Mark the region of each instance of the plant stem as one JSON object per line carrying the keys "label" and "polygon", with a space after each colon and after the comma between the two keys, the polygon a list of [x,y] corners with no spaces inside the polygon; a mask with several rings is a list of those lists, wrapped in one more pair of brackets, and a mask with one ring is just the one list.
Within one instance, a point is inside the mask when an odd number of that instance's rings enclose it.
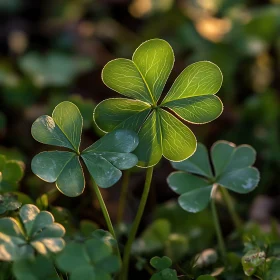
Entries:
{"label": "plant stem", "polygon": [[242,222],[240,218],[236,212],[234,206],[232,199],[227,189],[223,188],[220,188],[223,198],[227,205],[229,213],[230,213],[231,217],[236,229],[238,230],[241,229],[242,225]]}
{"label": "plant stem", "polygon": [[124,249],[123,262],[123,267],[121,276],[122,276],[121,280],[127,280],[128,278],[129,263],[130,259],[131,248],[137,232],[145,207],[147,200],[149,192],[153,174],[153,167],[149,167],[147,170],[145,183],[142,195],[139,205],[137,213],[130,232],[129,235],[128,240],[126,244]]}
{"label": "plant stem", "polygon": [[[100,205],[104,217],[109,231],[112,235],[117,242],[117,239],[111,220],[106,206],[106,205],[104,201],[101,193],[98,186],[94,180],[95,179],[92,179],[92,183],[93,187],[94,190]],[[119,249],[118,242],[117,245],[117,253],[120,260],[121,262],[121,257]]]}
{"label": "plant stem", "polygon": [[123,172],[123,178],[122,182],[121,191],[119,202],[118,212],[117,219],[117,224],[120,225],[123,219],[123,215],[125,208],[127,196],[128,190],[129,181],[130,177],[130,170],[127,170]]}
{"label": "plant stem", "polygon": [[217,211],[215,203],[214,197],[212,197],[211,202],[211,207],[213,218],[213,220],[215,228],[218,241],[218,244],[220,252],[225,261],[226,261],[226,252],[225,245],[219,221],[217,213]]}

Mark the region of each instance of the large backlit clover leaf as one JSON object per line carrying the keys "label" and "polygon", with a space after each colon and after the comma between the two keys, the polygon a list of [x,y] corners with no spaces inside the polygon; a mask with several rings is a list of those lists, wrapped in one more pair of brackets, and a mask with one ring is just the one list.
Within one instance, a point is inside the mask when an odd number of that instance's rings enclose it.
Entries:
{"label": "large backlit clover leaf", "polygon": [[13,261],[34,256],[35,250],[40,254],[45,255],[49,253],[56,253],[62,250],[65,244],[62,238],[65,233],[64,227],[59,224],[54,222],[54,218],[51,213],[45,211],[41,211],[35,206],[31,204],[27,204],[22,206],[19,212],[20,224],[15,218],[4,218],[0,219],[0,260],[5,261]]}
{"label": "large backlit clover leaf", "polygon": [[214,64],[207,61],[197,62],[185,68],[175,81],[162,102],[161,95],[174,63],[174,56],[172,48],[165,40],[153,39],[142,43],[133,54],[132,60],[121,58],[110,61],[104,68],[102,74],[103,81],[108,87],[129,98],[116,98],[108,99],[98,104],[94,112],[94,119],[99,128],[108,133],[117,128],[125,128],[134,130],[139,136],[139,144],[135,152],[139,160],[138,167],[148,167],[157,164],[162,156],[172,161],[181,161],[192,155],[196,148],[196,138],[190,129],[181,122],[180,118],[189,122],[199,124],[210,122],[218,117],[223,109],[222,103],[216,95],[222,84],[222,75],[220,69]]}
{"label": "large backlit clover leaf", "polygon": [[198,212],[206,208],[211,198],[211,193],[214,186],[218,185],[240,194],[244,194],[253,190],[258,184],[260,177],[259,172],[256,168],[252,167],[256,158],[256,152],[250,145],[241,145],[236,147],[235,144],[225,141],[218,141],[211,147],[211,158],[214,169],[214,174],[213,174],[206,147],[199,143],[196,151],[192,157],[184,161],[171,163],[174,168],[180,170],[170,174],[167,181],[171,189],[180,195],[178,202],[183,209],[189,212]]}
{"label": "large backlit clover leaf", "polygon": [[68,148],[71,151],[54,151],[42,152],[34,157],[31,164],[32,171],[41,179],[48,182],[55,182],[58,189],[64,194],[68,196],[73,197],[80,195],[83,191],[85,186],[84,176],[80,160],[81,157],[91,175],[99,186],[105,188],[109,187],[116,183],[120,178],[122,174],[120,170],[129,169],[137,164],[137,157],[131,153],[138,144],[138,137],[135,132],[122,129],[113,131],[97,141],[80,153],[79,149],[81,138],[83,120],[79,110],[73,103],[66,101],[56,106],[51,117],[46,115],[40,117],[33,123],[31,131],[34,138],[39,142],[46,144]]}

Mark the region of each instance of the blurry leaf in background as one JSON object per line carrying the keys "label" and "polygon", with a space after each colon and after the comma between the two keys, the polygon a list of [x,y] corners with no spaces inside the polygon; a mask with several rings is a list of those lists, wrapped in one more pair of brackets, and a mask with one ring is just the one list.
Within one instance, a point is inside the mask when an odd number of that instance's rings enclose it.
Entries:
{"label": "blurry leaf in background", "polygon": [[16,277],[17,280],[51,280],[57,280],[61,279],[58,275],[54,266],[51,260],[43,256],[39,255],[32,259],[25,259],[19,260],[13,263],[13,272]]}
{"label": "blurry leaf in background", "polygon": [[98,237],[99,234],[95,235],[93,231],[91,238],[87,239],[84,243],[78,242],[73,242],[69,243],[66,247],[61,253],[57,255],[56,260],[57,266],[63,271],[70,273],[70,279],[111,279],[111,274],[116,273],[120,268],[120,263],[118,257],[114,255],[113,248],[111,242],[104,239]]}
{"label": "blurry leaf in background", "polygon": [[248,251],[242,258],[242,263],[244,271],[247,276],[251,276],[254,275],[258,267],[264,264],[265,263],[265,259],[266,257],[265,252],[257,250],[250,250],[252,251]]}
{"label": "blurry leaf in background", "polygon": [[8,192],[16,190],[18,187],[18,183],[22,178],[24,174],[24,167],[25,167],[23,162],[14,160],[7,160],[5,156],[1,155],[0,156],[0,175],[1,173],[0,182],[0,193],[3,192]]}
{"label": "blurry leaf in background", "polygon": [[67,86],[81,73],[90,70],[93,66],[92,61],[88,58],[82,57],[78,57],[56,52],[50,52],[45,55],[40,54],[36,52],[30,52],[21,57],[19,61],[19,65],[22,71],[28,75],[32,79],[33,83],[39,87],[54,86],[60,87]]}
{"label": "blurry leaf in background", "polygon": [[18,201],[17,197],[18,196],[10,193],[7,193],[3,195],[0,195],[0,215],[8,211],[13,211],[19,209],[22,204],[22,203]]}
{"label": "blurry leaf in background", "polygon": [[150,261],[151,266],[155,268],[157,271],[155,274],[154,273],[150,279],[151,280],[177,280],[177,274],[176,270],[172,269],[170,269],[170,267],[172,264],[172,260],[169,258],[165,256],[164,256],[161,258],[157,256],[155,257],[153,257]]}
{"label": "blurry leaf in background", "polygon": [[[156,207],[155,214],[155,219],[164,219],[169,222],[172,234],[179,234],[179,236],[184,235],[185,238],[191,246],[184,247],[191,253],[189,254],[194,254],[200,251],[209,246],[214,235],[214,229],[212,221],[209,218],[210,213],[209,213],[208,209],[202,212],[191,214],[185,211],[174,201],[169,201]],[[181,223],[183,219],[184,223]]]}

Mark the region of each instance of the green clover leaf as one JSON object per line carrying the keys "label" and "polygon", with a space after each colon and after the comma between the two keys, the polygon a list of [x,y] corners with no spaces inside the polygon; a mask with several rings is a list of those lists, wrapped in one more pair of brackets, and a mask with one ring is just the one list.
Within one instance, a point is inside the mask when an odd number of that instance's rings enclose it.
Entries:
{"label": "green clover leaf", "polygon": [[18,186],[18,183],[22,178],[24,174],[24,163],[20,161],[14,160],[7,160],[5,156],[4,155],[0,155],[0,193],[3,192],[8,192],[17,190]]}
{"label": "green clover leaf", "polygon": [[260,177],[258,170],[251,166],[255,163],[256,154],[255,150],[249,145],[241,145],[236,147],[235,144],[225,141],[218,141],[211,147],[211,157],[214,168],[215,175],[213,175],[206,147],[202,144],[198,144],[197,150],[191,158],[181,162],[173,162],[172,166],[180,171],[174,172],[169,175],[167,181],[171,189],[180,195],[178,202],[183,209],[189,212],[198,212],[206,208],[210,200],[212,191],[214,185],[219,185],[237,193],[245,194],[253,190],[258,185]]}
{"label": "green clover leaf", "polygon": [[8,211],[12,211],[16,210],[21,207],[22,203],[18,201],[17,196],[17,195],[11,193],[7,193],[3,195],[0,195],[0,215],[3,214]]}
{"label": "green clover leaf", "polygon": [[70,273],[70,280],[89,279],[97,279],[108,280],[112,279],[110,275],[116,272],[120,269],[120,264],[119,260],[117,256],[113,254],[114,249],[112,243],[113,238],[108,232],[104,235],[104,231],[98,231],[97,233],[93,232],[92,237],[88,239],[83,243],[79,242],[75,242],[69,243],[61,253],[57,255],[56,262],[59,268],[63,271]]}
{"label": "green clover leaf", "polygon": [[[60,251],[64,248],[64,241],[62,238],[65,233],[65,229],[59,224],[54,222],[54,218],[51,213],[45,211],[41,211],[35,206],[31,204],[27,204],[22,206],[19,212],[20,224],[15,218],[4,218],[0,219],[0,260],[11,261],[34,256],[34,249],[40,254],[45,255],[49,253],[56,253]],[[22,224],[23,228],[19,225]]]}
{"label": "green clover leaf", "polygon": [[51,260],[41,255],[39,255],[34,258],[22,259],[18,260],[13,263],[13,272],[16,277],[17,280],[58,280],[60,279]]}
{"label": "green clover leaf", "polygon": [[38,177],[47,182],[51,183],[55,182],[58,189],[64,194],[68,196],[73,197],[80,195],[83,191],[85,186],[84,176],[80,160],[81,157],[87,168],[97,184],[103,188],[107,188],[115,184],[120,178],[122,174],[120,170],[128,169],[136,165],[138,159],[132,152],[138,144],[138,137],[135,132],[122,129],[113,131],[97,141],[81,153],[79,151],[83,122],[79,109],[71,102],[65,101],[56,106],[51,117],[46,115],[40,117],[33,123],[31,131],[34,138],[39,142],[46,144],[63,147],[70,149],[72,151],[50,151],[40,153],[33,158],[31,165],[32,170]]}
{"label": "green clover leaf", "polygon": [[179,76],[163,100],[160,99],[163,90],[174,63],[174,56],[172,48],[166,41],[158,39],[152,39],[141,44],[134,53],[131,60],[121,58],[113,60],[106,64],[102,72],[102,78],[105,85],[121,94],[130,98],[113,98],[103,101],[96,106],[94,113],[94,118],[97,126],[105,132],[109,132],[117,128],[131,129],[139,134],[139,144],[135,152],[139,160],[138,167],[148,167],[157,164],[162,156],[173,161],[181,161],[191,156],[196,148],[196,139],[192,131],[179,120],[176,116],[188,122],[200,124],[209,122],[215,119],[222,113],[223,105],[219,98],[215,95],[222,85],[222,75],[220,69],[213,63],[205,61],[195,63],[187,67]]}
{"label": "green clover leaf", "polygon": [[152,280],[177,280],[177,274],[176,270],[170,268],[172,264],[172,260],[166,256],[163,256],[162,258],[155,256],[157,257],[153,257],[150,261],[151,266],[152,266],[158,271],[149,279]]}

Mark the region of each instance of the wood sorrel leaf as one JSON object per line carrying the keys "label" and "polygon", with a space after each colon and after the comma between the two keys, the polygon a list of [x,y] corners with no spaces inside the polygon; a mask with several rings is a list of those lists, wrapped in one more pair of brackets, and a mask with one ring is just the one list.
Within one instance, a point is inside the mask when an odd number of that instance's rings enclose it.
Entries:
{"label": "wood sorrel leaf", "polygon": [[166,96],[162,104],[166,104],[167,102],[175,100],[179,100],[188,97],[211,95],[216,94],[220,88],[222,83],[222,74],[218,66],[211,62],[207,61],[200,61],[192,64],[183,70],[181,74],[177,78],[169,91]]}
{"label": "wood sorrel leaf", "polygon": [[52,151],[50,152],[44,152],[40,153],[33,158],[31,164],[32,171],[41,179],[47,182],[55,182],[58,189],[64,194],[71,197],[74,197],[79,195],[83,192],[85,185],[83,173],[78,157],[75,153],[71,152],[57,151]]}
{"label": "wood sorrel leaf", "polygon": [[223,105],[221,101],[217,96],[213,95],[204,95],[202,96],[197,96],[180,99],[175,100],[164,103],[163,107],[164,106],[170,109],[174,112],[180,117],[189,122],[197,124],[201,124],[209,122],[214,120],[220,116],[223,110]]}
{"label": "wood sorrel leaf", "polygon": [[19,223],[13,218],[4,218],[0,219],[0,260],[11,261],[34,256],[34,249],[40,254],[48,254],[49,252],[56,253],[60,251],[64,248],[64,241],[62,238],[65,233],[65,229],[59,224],[54,222],[54,219],[51,213],[44,211],[40,212],[38,208],[31,204],[26,204],[19,210],[19,217],[24,229],[24,233]]}
{"label": "wood sorrel leaf", "polygon": [[136,50],[133,55],[132,60],[124,59],[115,59],[106,64],[102,72],[102,78],[104,83],[110,88],[126,96],[130,97],[153,104],[156,104],[162,92],[164,86],[173,66],[174,60],[174,56],[172,48],[166,41],[158,39],[154,39],[142,43]]}
{"label": "wood sorrel leaf", "polygon": [[156,269],[159,271],[165,269],[165,268],[169,268],[172,264],[172,260],[169,258],[165,256],[162,257],[162,258],[155,256],[157,257],[153,257],[150,261],[150,264]]}
{"label": "wood sorrel leaf", "polygon": [[[253,190],[257,185],[260,179],[259,172],[257,169],[251,166],[255,162],[256,154],[255,150],[250,145],[242,145],[237,147],[232,143],[224,141],[219,141],[214,143],[211,149],[211,157],[215,171],[215,175],[213,177],[208,156],[205,146],[199,144],[197,150],[193,156],[184,161],[176,163],[172,163],[173,167],[183,171],[171,173],[168,178],[167,181],[171,189],[180,194],[179,201],[180,206],[185,210],[191,212],[195,212],[200,211],[206,207],[210,199],[212,189],[215,184],[226,188],[238,193],[247,193]],[[191,173],[202,176],[205,178],[197,177]]]}
{"label": "wood sorrel leaf", "polygon": [[192,132],[182,123],[166,110],[171,110],[181,118],[193,123],[205,123],[213,120],[221,114],[223,106],[219,98],[213,95],[221,88],[222,76],[220,69],[213,63],[206,61],[195,63],[186,68],[176,80],[163,102],[160,102],[160,97],[167,79],[173,66],[174,58],[172,49],[168,43],[159,39],[152,39],[141,44],[134,53],[132,60],[124,59],[117,59],[109,62],[103,69],[102,76],[104,83],[112,89],[135,100],[121,98],[105,100],[95,107],[94,118],[96,123],[104,132],[109,132],[116,128],[125,128],[138,132],[140,141],[138,147],[135,152],[139,159],[138,166],[143,167],[149,167],[158,163],[162,156],[173,161],[181,161],[192,155],[196,148],[196,140]]}
{"label": "wood sorrel leaf", "polygon": [[178,202],[181,207],[186,211],[195,213],[200,211],[206,208],[210,200],[211,193],[212,189],[212,185],[205,180],[199,177],[184,172],[178,171],[179,172],[174,172],[169,175],[167,181],[171,189],[180,195]]}
{"label": "wood sorrel leaf", "polygon": [[6,212],[7,211],[12,211],[18,209],[22,204],[22,203],[18,201],[17,197],[18,196],[10,193],[6,193],[8,194],[0,195],[0,215]]}
{"label": "wood sorrel leaf", "polygon": [[138,132],[148,115],[151,109],[150,105],[144,102],[138,100],[134,100],[122,98],[113,98],[102,101],[95,109],[94,114],[94,119],[98,127],[104,131],[109,132],[115,129],[119,128],[123,128],[130,129],[136,132]]}
{"label": "wood sorrel leaf", "polygon": [[33,124],[31,130],[32,136],[39,142],[46,144],[57,146],[65,147],[73,150],[79,153],[79,147],[81,138],[82,126],[82,117],[80,112],[76,105],[68,101],[64,101],[55,108],[53,112],[52,117],[45,115],[38,118]]}
{"label": "wood sorrel leaf", "polygon": [[15,262],[14,261],[13,268],[13,272],[17,279],[20,280],[39,280],[43,279],[48,280],[58,280],[60,279],[51,260],[43,256],[40,255],[35,257],[37,258],[27,259],[22,259]]}
{"label": "wood sorrel leaf", "polygon": [[[84,191],[85,183],[83,171],[80,161],[80,156],[83,160],[90,173],[98,185],[105,188],[109,187],[116,183],[120,178],[122,174],[120,170],[128,169],[136,165],[138,161],[137,157],[131,153],[138,144],[138,137],[136,132],[125,129],[118,129],[113,131],[102,138],[80,153],[79,148],[83,121],[79,110],[75,105],[70,102],[62,102],[57,106],[53,112],[52,117],[44,116],[37,119],[32,126],[32,133],[35,139],[44,143],[70,148],[72,152],[64,151],[60,151],[42,152],[34,157],[31,164],[32,171],[41,179],[50,183],[55,182],[58,189],[64,194],[70,197],[74,197],[79,195]],[[46,119],[51,122],[51,129],[44,121]]]}
{"label": "wood sorrel leaf", "polygon": [[[84,243],[78,242],[80,243],[75,242],[69,243],[66,247],[56,258],[56,262],[58,266],[61,270],[70,273],[70,279],[86,279],[83,277],[87,276],[90,279],[101,279],[107,280],[111,279],[110,274],[115,272],[119,270],[120,264],[117,256],[113,255],[113,249],[112,245],[108,242],[97,237],[95,237],[93,232],[93,236]],[[112,265],[110,267],[107,265]]]}
{"label": "wood sorrel leaf", "polygon": [[208,152],[206,148],[203,144],[199,143],[198,143],[196,151],[189,159],[184,161],[178,162],[171,162],[172,165],[175,169],[192,173],[200,175],[207,177],[211,177],[213,176],[209,159]]}
{"label": "wood sorrel leaf", "polygon": [[100,187],[106,188],[111,186],[117,182],[120,178],[122,174],[120,170],[128,169],[136,165],[138,161],[137,157],[131,153],[138,145],[138,135],[134,132],[123,129],[119,129],[109,133],[89,147],[82,152],[82,157],[90,173],[96,182]]}

